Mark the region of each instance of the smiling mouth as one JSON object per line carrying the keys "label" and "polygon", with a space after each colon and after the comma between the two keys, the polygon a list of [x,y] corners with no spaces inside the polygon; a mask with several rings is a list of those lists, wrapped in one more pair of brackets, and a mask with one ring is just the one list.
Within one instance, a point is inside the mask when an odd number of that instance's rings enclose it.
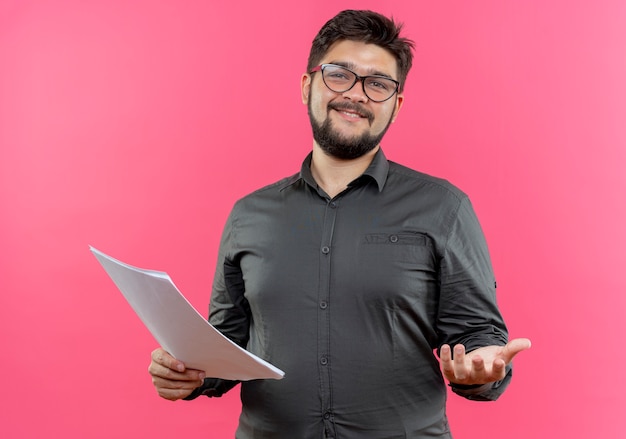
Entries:
{"label": "smiling mouth", "polygon": [[357,113],[350,112],[343,110],[342,111],[338,111],[345,115],[352,118],[363,118],[366,116],[363,116]]}
{"label": "smiling mouth", "polygon": [[336,111],[349,118],[355,119],[366,118],[371,126],[373,119],[373,114],[358,107],[353,105],[342,105],[330,104],[329,108]]}

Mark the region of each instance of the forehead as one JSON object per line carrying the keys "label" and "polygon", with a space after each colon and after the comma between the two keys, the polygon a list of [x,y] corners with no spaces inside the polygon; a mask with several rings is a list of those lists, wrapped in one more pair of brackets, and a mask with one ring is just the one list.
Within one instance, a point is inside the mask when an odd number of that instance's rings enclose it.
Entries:
{"label": "forehead", "polygon": [[346,66],[361,75],[376,74],[397,78],[397,62],[394,56],[388,51],[378,45],[349,40],[342,40],[333,44],[322,58],[321,63],[334,63]]}

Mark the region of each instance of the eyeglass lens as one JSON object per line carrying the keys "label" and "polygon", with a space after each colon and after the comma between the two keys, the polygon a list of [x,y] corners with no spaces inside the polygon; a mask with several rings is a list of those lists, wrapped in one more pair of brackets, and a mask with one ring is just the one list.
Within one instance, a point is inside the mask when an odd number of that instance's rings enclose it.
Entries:
{"label": "eyeglass lens", "polygon": [[[352,88],[357,81],[357,77],[355,73],[343,67],[335,65],[323,65],[322,72],[324,81],[327,87],[333,91],[338,93],[342,93]],[[389,99],[396,91],[397,87],[397,83],[390,79],[380,76],[368,76],[362,77],[363,83],[363,89],[368,98],[374,101],[380,102]]]}

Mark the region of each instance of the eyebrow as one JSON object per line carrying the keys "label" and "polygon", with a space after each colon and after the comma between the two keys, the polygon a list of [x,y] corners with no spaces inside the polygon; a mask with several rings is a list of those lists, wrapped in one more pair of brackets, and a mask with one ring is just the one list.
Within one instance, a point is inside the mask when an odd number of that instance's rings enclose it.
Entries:
{"label": "eyebrow", "polygon": [[[359,67],[357,65],[351,62],[339,61],[331,61],[326,64],[332,64],[340,66],[351,70],[355,70]],[[389,74],[372,68],[367,69],[367,75],[373,75],[386,77],[391,79],[395,79]]]}

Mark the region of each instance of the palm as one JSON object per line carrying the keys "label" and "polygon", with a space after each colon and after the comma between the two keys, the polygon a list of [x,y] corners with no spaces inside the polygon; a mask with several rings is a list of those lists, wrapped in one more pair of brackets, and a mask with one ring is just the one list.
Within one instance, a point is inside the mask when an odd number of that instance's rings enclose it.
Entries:
{"label": "palm", "polygon": [[451,383],[467,385],[483,384],[498,381],[504,378],[506,371],[506,367],[519,352],[531,348],[530,340],[521,338],[512,340],[504,346],[485,346],[466,354],[464,345],[455,345],[454,350],[454,360],[452,356],[452,349],[447,345],[442,346],[440,355],[443,374]]}

